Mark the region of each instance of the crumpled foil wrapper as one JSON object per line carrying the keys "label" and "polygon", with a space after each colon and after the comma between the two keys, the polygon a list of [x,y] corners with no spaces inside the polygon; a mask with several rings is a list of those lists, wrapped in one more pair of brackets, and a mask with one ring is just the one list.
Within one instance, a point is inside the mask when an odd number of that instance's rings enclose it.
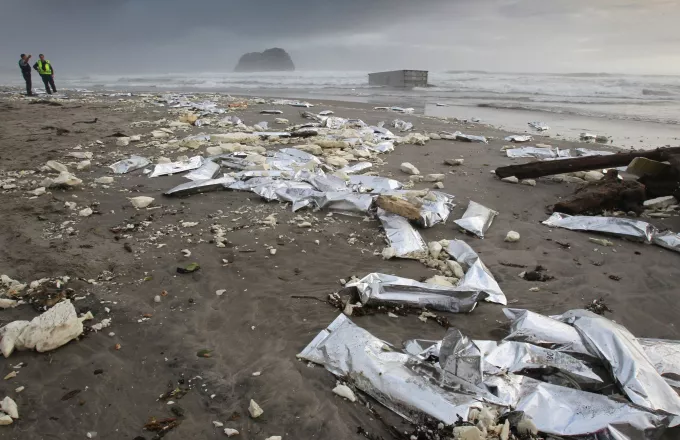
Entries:
{"label": "crumpled foil wrapper", "polygon": [[666,418],[622,402],[597,394],[542,382],[525,376],[508,374],[486,377],[485,382],[486,386],[505,401],[507,405],[530,416],[540,432],[562,436],[577,436],[591,440],[628,440],[657,439],[665,427]]}
{"label": "crumpled foil wrapper", "polygon": [[123,174],[139,169],[143,168],[151,163],[149,160],[143,157],[134,155],[129,158],[119,161],[109,166],[115,174]]}
{"label": "crumpled foil wrapper", "polygon": [[579,231],[588,231],[604,233],[629,239],[650,243],[656,231],[655,227],[645,222],[625,218],[613,217],[589,216],[572,216],[561,213],[553,213],[548,219],[542,222],[545,225]]}
{"label": "crumpled foil wrapper", "polygon": [[642,347],[645,353],[655,369],[663,378],[676,392],[680,394],[680,341],[648,338],[638,338],[637,341]]}
{"label": "crumpled foil wrapper", "polygon": [[653,236],[652,242],[657,245],[676,252],[680,252],[680,234],[667,231],[666,232],[658,233]]}
{"label": "crumpled foil wrapper", "polygon": [[356,174],[367,170],[372,167],[372,162],[358,162],[358,163],[341,168],[339,171],[344,173],[348,175],[352,174]]}
{"label": "crumpled foil wrapper", "polygon": [[349,177],[349,184],[355,192],[379,193],[401,189],[403,185],[399,182],[393,179],[377,176],[353,175]]}
{"label": "crumpled foil wrapper", "polygon": [[351,214],[366,214],[371,209],[373,202],[373,196],[366,194],[360,194],[343,191],[337,192],[325,192],[311,197],[313,203],[317,209],[328,209],[335,212]]}
{"label": "crumpled foil wrapper", "polygon": [[321,161],[318,157],[314,155],[295,148],[281,148],[279,152],[296,159],[301,163],[306,163],[311,161],[320,165]]}
{"label": "crumpled foil wrapper", "polygon": [[507,341],[512,341],[525,342],[563,352],[589,356],[590,357],[598,357],[597,354],[591,352],[585,345],[579,332],[573,327],[567,324],[547,316],[523,309],[505,308],[503,311],[507,318],[511,320],[510,334],[503,339]]}
{"label": "crumpled foil wrapper", "polygon": [[434,369],[426,365],[418,358],[402,352],[355,325],[350,319],[340,314],[328,327],[320,332],[297,357],[322,365],[334,375],[350,380],[356,387],[405,419],[413,423],[421,422],[426,415],[451,425],[458,420],[458,415],[466,421],[470,408],[482,406],[474,395],[461,394],[438,386],[435,381],[422,373],[422,369]]}
{"label": "crumpled foil wrapper", "polygon": [[437,224],[446,222],[452,209],[456,206],[453,202],[454,196],[446,193],[435,191],[430,191],[422,200],[421,214],[419,220],[415,223],[424,228],[429,228]]}
{"label": "crumpled foil wrapper", "polygon": [[457,288],[478,290],[485,293],[484,301],[507,305],[507,299],[500,287],[491,273],[471,247],[462,240],[450,240],[446,252],[458,262],[467,266],[468,268],[463,278],[459,283]]}
{"label": "crumpled foil wrapper", "polygon": [[471,312],[475,307],[481,292],[473,290],[464,290],[419,282],[411,279],[379,273],[371,273],[360,280],[346,285],[346,287],[356,288],[359,300],[365,305],[383,305],[387,304],[398,305],[406,305],[456,313],[464,313]]}
{"label": "crumpled foil wrapper", "polygon": [[580,386],[587,386],[604,384],[603,379],[586,363],[566,353],[553,350],[522,342],[506,341],[501,343],[493,350],[484,357],[484,364],[495,367],[489,371],[496,373],[500,371],[506,371],[512,373],[520,373],[524,371],[544,371],[548,373],[558,371],[572,380]]}
{"label": "crumpled foil wrapper", "polygon": [[389,243],[394,252],[394,256],[400,258],[419,259],[428,257],[428,249],[421,235],[411,225],[407,219],[396,214],[389,213],[379,208],[378,215],[386,234]]}
{"label": "crumpled foil wrapper", "polygon": [[166,175],[174,174],[186,171],[195,170],[203,165],[204,159],[200,156],[195,156],[186,161],[174,162],[162,164],[156,164],[153,171],[149,177],[156,177]]}
{"label": "crumpled foil wrapper", "polygon": [[680,422],[680,397],[666,382],[656,370],[635,337],[624,327],[608,319],[585,310],[573,310],[560,315],[560,319],[575,327],[591,350],[598,354],[602,361],[609,365],[612,375],[627,396],[634,404],[652,411],[660,412],[670,415],[676,420],[670,426],[674,426]]}
{"label": "crumpled foil wrapper", "polygon": [[209,160],[205,160],[202,166],[186,174],[184,177],[190,180],[198,181],[199,180],[213,179],[220,171],[220,165],[214,162]]}
{"label": "crumpled foil wrapper", "polygon": [[473,201],[470,201],[467,209],[462,218],[454,221],[457,225],[480,238],[484,238],[484,233],[487,231],[494,219],[499,213]]}
{"label": "crumpled foil wrapper", "polygon": [[221,178],[200,180],[193,181],[181,184],[163,193],[167,196],[184,196],[201,193],[226,189],[236,181],[231,177],[226,176]]}

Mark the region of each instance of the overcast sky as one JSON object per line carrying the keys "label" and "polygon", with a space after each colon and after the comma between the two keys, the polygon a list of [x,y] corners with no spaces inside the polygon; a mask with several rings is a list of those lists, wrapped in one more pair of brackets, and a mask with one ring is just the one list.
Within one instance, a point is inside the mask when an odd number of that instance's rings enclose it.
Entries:
{"label": "overcast sky", "polygon": [[59,72],[82,74],[95,73],[130,74],[139,73],[206,71],[231,71],[242,53],[272,47],[287,49],[299,70],[371,70],[401,68],[437,70],[466,70],[566,72],[608,72],[680,74],[680,0],[246,0],[0,0],[0,55],[2,70],[15,69],[19,54],[44,52]]}

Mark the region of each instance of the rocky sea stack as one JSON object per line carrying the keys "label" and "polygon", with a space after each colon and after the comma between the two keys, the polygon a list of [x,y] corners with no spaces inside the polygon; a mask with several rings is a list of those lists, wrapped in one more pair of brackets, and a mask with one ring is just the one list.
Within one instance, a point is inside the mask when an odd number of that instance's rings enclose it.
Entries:
{"label": "rocky sea stack", "polygon": [[295,67],[290,55],[284,49],[278,48],[272,48],[261,52],[253,52],[244,54],[240,59],[235,69],[236,72],[255,72],[278,71],[294,71]]}

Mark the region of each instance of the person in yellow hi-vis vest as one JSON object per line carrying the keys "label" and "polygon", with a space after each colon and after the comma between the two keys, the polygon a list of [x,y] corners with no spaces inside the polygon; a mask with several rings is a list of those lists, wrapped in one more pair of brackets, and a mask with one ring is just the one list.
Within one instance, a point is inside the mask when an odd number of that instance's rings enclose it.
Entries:
{"label": "person in yellow hi-vis vest", "polygon": [[[43,54],[39,54],[39,60],[32,66],[40,75],[45,87],[48,94],[56,93],[57,92],[54,81],[54,70],[49,60],[46,60]],[[52,90],[50,90],[50,85],[51,87]]]}

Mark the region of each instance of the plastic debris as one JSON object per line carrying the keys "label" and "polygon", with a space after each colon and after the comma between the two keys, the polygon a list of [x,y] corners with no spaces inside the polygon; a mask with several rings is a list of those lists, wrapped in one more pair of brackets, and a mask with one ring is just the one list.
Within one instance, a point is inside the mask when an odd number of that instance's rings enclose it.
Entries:
{"label": "plastic debris", "polygon": [[109,166],[115,174],[124,174],[138,169],[143,168],[150,164],[147,158],[132,155],[129,159],[125,159],[117,162]]}
{"label": "plastic debris", "polygon": [[490,226],[494,219],[499,213],[473,201],[470,201],[467,209],[462,218],[454,221],[460,227],[474,234],[480,238],[484,238],[484,235]]}
{"label": "plastic debris", "polygon": [[532,141],[533,137],[529,135],[512,135],[505,138],[505,141],[519,143]]}
{"label": "plastic debris", "polygon": [[240,432],[238,430],[230,428],[225,428],[224,431],[225,434],[229,437],[235,436],[240,434]]}

